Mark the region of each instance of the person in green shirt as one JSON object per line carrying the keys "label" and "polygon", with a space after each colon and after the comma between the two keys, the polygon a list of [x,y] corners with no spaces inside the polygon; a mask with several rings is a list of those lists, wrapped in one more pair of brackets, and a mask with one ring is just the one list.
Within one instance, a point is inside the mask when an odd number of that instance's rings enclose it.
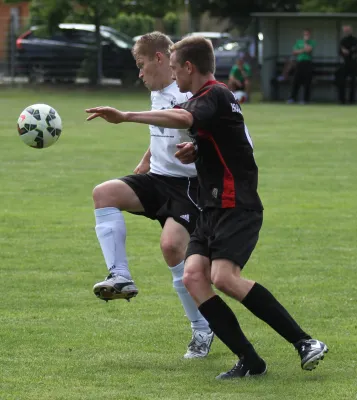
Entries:
{"label": "person in green shirt", "polygon": [[303,38],[297,40],[293,48],[293,54],[296,58],[296,70],[293,82],[291,94],[290,98],[287,103],[293,103],[297,101],[299,90],[302,85],[304,86],[304,95],[302,103],[307,103],[310,101],[311,93],[311,86],[313,71],[313,65],[312,61],[313,51],[316,45],[315,41],[311,39],[311,31],[306,28],[303,32]]}
{"label": "person in green shirt", "polygon": [[240,57],[232,67],[230,71],[228,83],[228,87],[232,92],[239,91],[243,91],[247,93],[248,99],[250,93],[252,72],[249,64],[244,62]]}

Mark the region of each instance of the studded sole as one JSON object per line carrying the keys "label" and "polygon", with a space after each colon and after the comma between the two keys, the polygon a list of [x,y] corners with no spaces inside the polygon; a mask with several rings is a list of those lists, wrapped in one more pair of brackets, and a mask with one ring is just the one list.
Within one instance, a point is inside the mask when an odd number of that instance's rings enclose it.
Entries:
{"label": "studded sole", "polygon": [[110,287],[106,288],[107,287],[102,287],[97,290],[93,291],[96,296],[96,297],[102,300],[108,301],[109,300],[123,299],[128,300],[132,298],[137,296],[138,292],[138,291],[117,292],[114,288]]}
{"label": "studded sole", "polygon": [[315,369],[318,365],[320,360],[323,360],[325,356],[326,352],[327,354],[329,350],[327,346],[325,344],[325,346],[320,353],[317,354],[306,362],[305,363],[302,367],[303,370],[311,371]]}

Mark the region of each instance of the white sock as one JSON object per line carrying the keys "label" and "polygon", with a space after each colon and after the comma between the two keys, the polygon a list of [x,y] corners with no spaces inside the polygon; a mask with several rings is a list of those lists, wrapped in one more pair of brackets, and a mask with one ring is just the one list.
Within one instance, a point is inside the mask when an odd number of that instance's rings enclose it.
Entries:
{"label": "white sock", "polygon": [[203,331],[208,333],[212,332],[207,322],[198,309],[194,301],[188,292],[184,285],[182,281],[184,270],[184,260],[181,263],[173,267],[168,267],[171,271],[173,278],[173,285],[179,297],[185,311],[186,315],[191,322],[191,326],[192,330],[196,330]]}
{"label": "white sock", "polygon": [[95,210],[96,225],[95,229],[99,243],[100,243],[106,264],[109,271],[115,275],[120,275],[128,279],[132,279],[128,266],[125,247],[126,235],[126,228],[124,218],[120,210],[114,207],[108,207]]}

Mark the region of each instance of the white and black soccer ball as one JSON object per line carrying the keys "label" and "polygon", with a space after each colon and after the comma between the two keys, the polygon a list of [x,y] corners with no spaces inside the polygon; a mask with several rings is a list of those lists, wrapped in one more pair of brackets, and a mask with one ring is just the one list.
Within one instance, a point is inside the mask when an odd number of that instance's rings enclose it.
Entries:
{"label": "white and black soccer ball", "polygon": [[242,91],[234,91],[233,94],[236,100],[241,104],[245,103],[248,99],[248,94],[246,92]]}
{"label": "white and black soccer ball", "polygon": [[54,144],[58,139],[62,131],[62,122],[60,116],[54,108],[45,104],[35,104],[25,108],[21,113],[17,124],[19,136],[27,146],[40,149],[48,147]]}

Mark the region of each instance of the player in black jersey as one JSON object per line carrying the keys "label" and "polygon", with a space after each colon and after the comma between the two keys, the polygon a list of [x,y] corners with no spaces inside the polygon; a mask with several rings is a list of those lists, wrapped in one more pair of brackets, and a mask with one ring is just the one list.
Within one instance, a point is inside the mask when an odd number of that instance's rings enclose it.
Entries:
{"label": "player in black jersey", "polygon": [[140,112],[124,112],[108,107],[98,107],[86,110],[91,114],[87,120],[101,117],[111,123],[134,122],[166,127],[188,128],[194,144],[182,144],[176,156],[184,163],[193,162],[192,147],[196,146],[195,160],[200,187],[200,204],[203,210],[189,244],[186,256],[184,280],[185,285],[214,332],[230,350],[238,356],[238,361],[230,371],[218,375],[218,379],[241,378],[248,376],[266,374],[266,364],[243,333],[236,317],[227,304],[213,291],[212,284],[219,290],[242,303],[246,308],[269,325],[296,348],[301,358],[301,367],[305,370],[313,370],[328,350],[324,343],[311,338],[295,321],[269,291],[256,282],[242,278],[241,272],[256,245],[262,222],[262,205],[257,192],[258,178],[258,169],[254,159],[252,144],[240,107],[233,95],[224,84],[216,81],[214,77],[214,55],[211,42],[201,37],[188,37],[172,46],[170,63],[173,73],[181,92],[193,92],[193,98],[171,110]]}

